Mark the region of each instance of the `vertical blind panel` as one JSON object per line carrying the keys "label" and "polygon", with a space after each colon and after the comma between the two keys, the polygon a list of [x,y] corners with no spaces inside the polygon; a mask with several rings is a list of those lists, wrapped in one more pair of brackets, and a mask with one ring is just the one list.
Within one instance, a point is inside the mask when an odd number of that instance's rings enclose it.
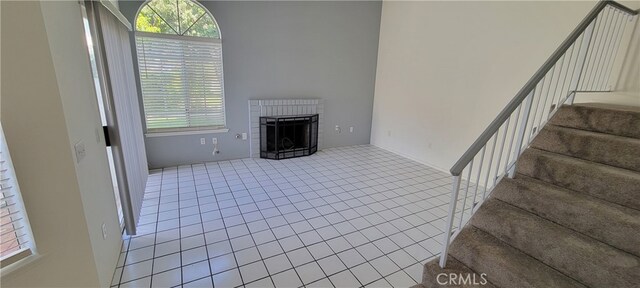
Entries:
{"label": "vertical blind panel", "polygon": [[32,242],[25,211],[19,189],[17,184],[7,145],[2,131],[0,128],[0,227],[0,259],[4,260],[11,257],[21,250],[30,249]]}
{"label": "vertical blind panel", "polygon": [[109,81],[106,85],[113,100],[115,118],[118,124],[116,128],[119,136],[112,144],[113,149],[119,153],[122,159],[124,173],[126,180],[126,187],[121,187],[120,192],[126,229],[128,234],[135,234],[135,226],[140,216],[145,189],[148,176],[148,167],[144,143],[141,112],[138,99],[128,30],[116,17],[102,6],[96,5],[100,8],[99,13],[102,39],[101,39],[104,49],[105,67],[109,74]]}
{"label": "vertical blind panel", "polygon": [[172,38],[143,34],[137,34],[136,39],[140,75],[146,121],[148,131],[164,129],[206,127],[225,127],[223,84],[222,49],[220,42],[200,39],[189,39],[189,37]]}

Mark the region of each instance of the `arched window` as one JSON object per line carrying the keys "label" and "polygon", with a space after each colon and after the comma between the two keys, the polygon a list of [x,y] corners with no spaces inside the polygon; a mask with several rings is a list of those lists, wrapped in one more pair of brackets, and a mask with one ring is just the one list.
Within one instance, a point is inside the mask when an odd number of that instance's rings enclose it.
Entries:
{"label": "arched window", "polygon": [[140,77],[147,133],[189,130],[220,129],[225,127],[222,50],[220,30],[213,16],[200,4],[191,0],[151,0],[142,5],[136,17],[135,26],[135,34]]}

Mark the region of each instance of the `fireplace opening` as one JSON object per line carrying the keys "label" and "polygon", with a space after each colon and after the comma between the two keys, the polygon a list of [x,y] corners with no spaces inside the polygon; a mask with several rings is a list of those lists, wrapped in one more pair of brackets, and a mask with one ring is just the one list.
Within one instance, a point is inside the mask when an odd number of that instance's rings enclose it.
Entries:
{"label": "fireplace opening", "polygon": [[311,155],[317,151],[318,131],[318,114],[310,115],[278,116],[266,116],[260,117],[260,158],[274,159],[278,160]]}

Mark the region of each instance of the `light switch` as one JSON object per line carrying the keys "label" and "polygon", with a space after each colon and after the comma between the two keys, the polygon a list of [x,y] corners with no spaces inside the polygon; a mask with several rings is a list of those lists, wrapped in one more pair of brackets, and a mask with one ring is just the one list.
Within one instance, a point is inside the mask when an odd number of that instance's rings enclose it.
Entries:
{"label": "light switch", "polygon": [[105,222],[104,224],[103,222],[101,226],[103,238],[104,239],[106,240],[107,238],[107,230]]}
{"label": "light switch", "polygon": [[86,154],[85,146],[83,142],[82,141],[78,141],[74,146],[76,156],[76,160],[78,164],[79,163],[85,158]]}

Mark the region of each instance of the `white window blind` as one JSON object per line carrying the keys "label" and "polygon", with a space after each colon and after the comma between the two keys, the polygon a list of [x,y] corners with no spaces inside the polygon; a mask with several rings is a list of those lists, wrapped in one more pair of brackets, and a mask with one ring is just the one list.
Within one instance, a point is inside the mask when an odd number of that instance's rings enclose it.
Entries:
{"label": "white window blind", "polygon": [[220,39],[141,32],[136,32],[136,42],[139,65],[139,69],[147,132],[160,132],[185,129],[196,130],[208,127],[213,128],[224,128],[225,122],[223,84],[222,49]]}
{"label": "white window blind", "polygon": [[33,254],[33,241],[26,213],[23,204],[15,174],[2,128],[0,126],[0,188],[1,192],[0,201],[0,221],[1,225],[0,232],[0,266],[4,267]]}

